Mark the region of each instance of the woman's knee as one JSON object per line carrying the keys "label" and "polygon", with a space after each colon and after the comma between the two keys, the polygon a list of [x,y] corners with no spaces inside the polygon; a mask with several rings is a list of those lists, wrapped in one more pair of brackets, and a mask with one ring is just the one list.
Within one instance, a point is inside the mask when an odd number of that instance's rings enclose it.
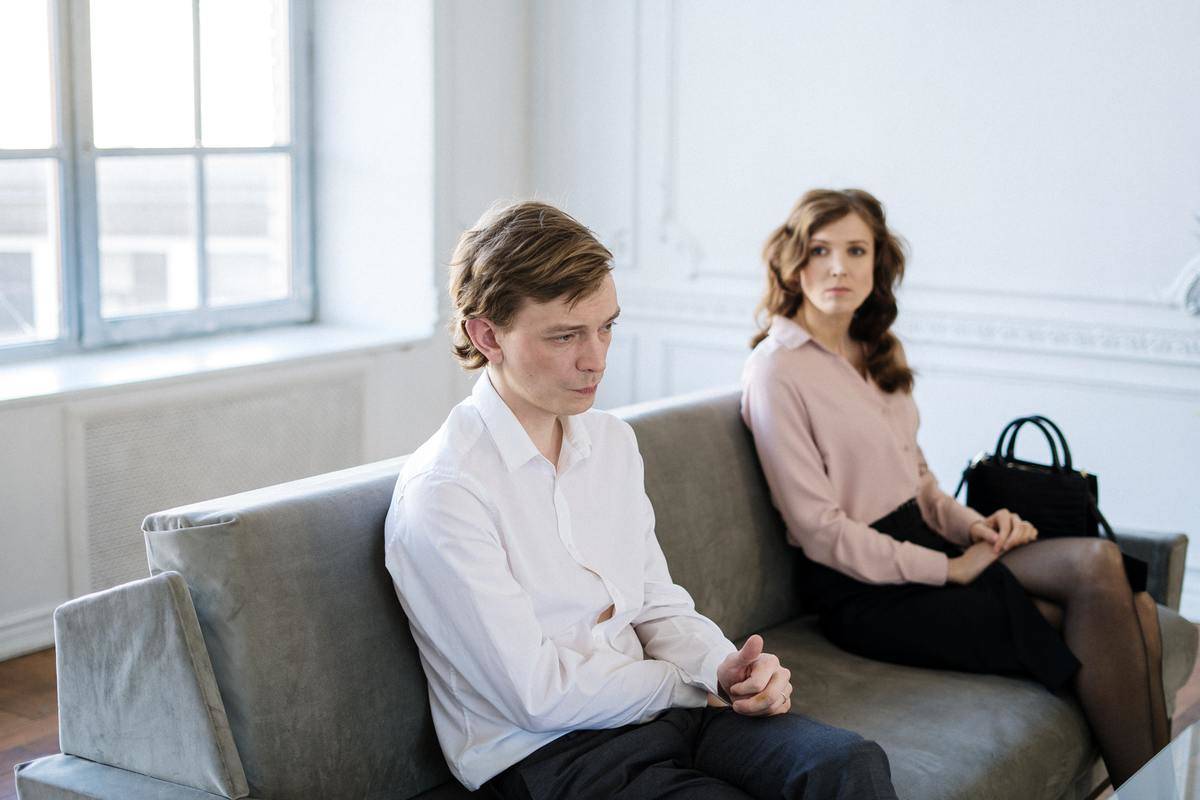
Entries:
{"label": "woman's knee", "polygon": [[1095,538],[1080,541],[1076,562],[1077,584],[1083,590],[1118,590],[1127,587],[1124,570],[1123,560],[1120,549],[1113,541]]}

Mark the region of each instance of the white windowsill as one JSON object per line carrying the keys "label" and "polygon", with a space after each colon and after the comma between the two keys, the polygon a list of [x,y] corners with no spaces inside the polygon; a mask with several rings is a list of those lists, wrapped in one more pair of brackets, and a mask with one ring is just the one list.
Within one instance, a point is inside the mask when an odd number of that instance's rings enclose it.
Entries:
{"label": "white windowsill", "polygon": [[51,401],[135,385],[165,383],[206,375],[213,375],[332,356],[408,348],[430,338],[414,332],[316,323],[278,327],[249,332],[233,333],[44,358],[26,362],[0,364],[0,408]]}

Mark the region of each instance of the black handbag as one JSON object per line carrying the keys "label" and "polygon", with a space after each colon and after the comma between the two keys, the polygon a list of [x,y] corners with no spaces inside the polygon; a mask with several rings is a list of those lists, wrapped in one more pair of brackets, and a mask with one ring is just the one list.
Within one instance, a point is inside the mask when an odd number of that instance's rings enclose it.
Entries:
{"label": "black handbag", "polygon": [[[966,505],[986,516],[1001,508],[1010,510],[1036,527],[1040,539],[1074,536],[1103,536],[1117,543],[1117,537],[1098,507],[1098,483],[1096,474],[1075,470],[1066,437],[1054,422],[1040,414],[1011,420],[1001,432],[993,454],[980,453],[967,465],[954,497],[966,486]],[[1017,435],[1028,424],[1041,431],[1049,445],[1052,464],[1046,465],[1022,460],[1015,457]],[[1146,590],[1147,564],[1139,559],[1124,554],[1126,572],[1134,592]]]}

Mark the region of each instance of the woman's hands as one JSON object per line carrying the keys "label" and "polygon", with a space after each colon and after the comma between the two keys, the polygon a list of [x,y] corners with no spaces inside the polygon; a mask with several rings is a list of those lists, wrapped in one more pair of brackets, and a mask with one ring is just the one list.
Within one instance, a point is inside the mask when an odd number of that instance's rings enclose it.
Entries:
{"label": "woman's hands", "polygon": [[1037,528],[1006,509],[1000,509],[984,519],[973,523],[968,531],[973,544],[960,556],[949,559],[947,577],[949,583],[968,584],[1005,552],[1037,539]]}
{"label": "woman's hands", "polygon": [[1037,540],[1038,530],[1030,523],[1021,519],[1018,515],[1006,509],[999,509],[989,516],[972,524],[969,529],[970,538],[973,543],[987,542],[991,544],[996,555],[1000,555],[1016,547]]}

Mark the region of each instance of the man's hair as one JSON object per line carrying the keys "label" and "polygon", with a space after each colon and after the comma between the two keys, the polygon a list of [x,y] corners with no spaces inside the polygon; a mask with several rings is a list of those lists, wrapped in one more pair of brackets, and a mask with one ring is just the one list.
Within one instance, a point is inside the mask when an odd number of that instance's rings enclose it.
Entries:
{"label": "man's hair", "polygon": [[451,329],[454,354],[466,370],[484,367],[488,359],[473,345],[466,331],[467,320],[484,317],[500,328],[509,326],[526,300],[546,302],[562,298],[571,304],[599,289],[611,269],[612,255],[586,227],[564,212],[543,202],[526,201],[489,209],[474,226],[460,237],[451,261],[450,295],[454,313]]}

